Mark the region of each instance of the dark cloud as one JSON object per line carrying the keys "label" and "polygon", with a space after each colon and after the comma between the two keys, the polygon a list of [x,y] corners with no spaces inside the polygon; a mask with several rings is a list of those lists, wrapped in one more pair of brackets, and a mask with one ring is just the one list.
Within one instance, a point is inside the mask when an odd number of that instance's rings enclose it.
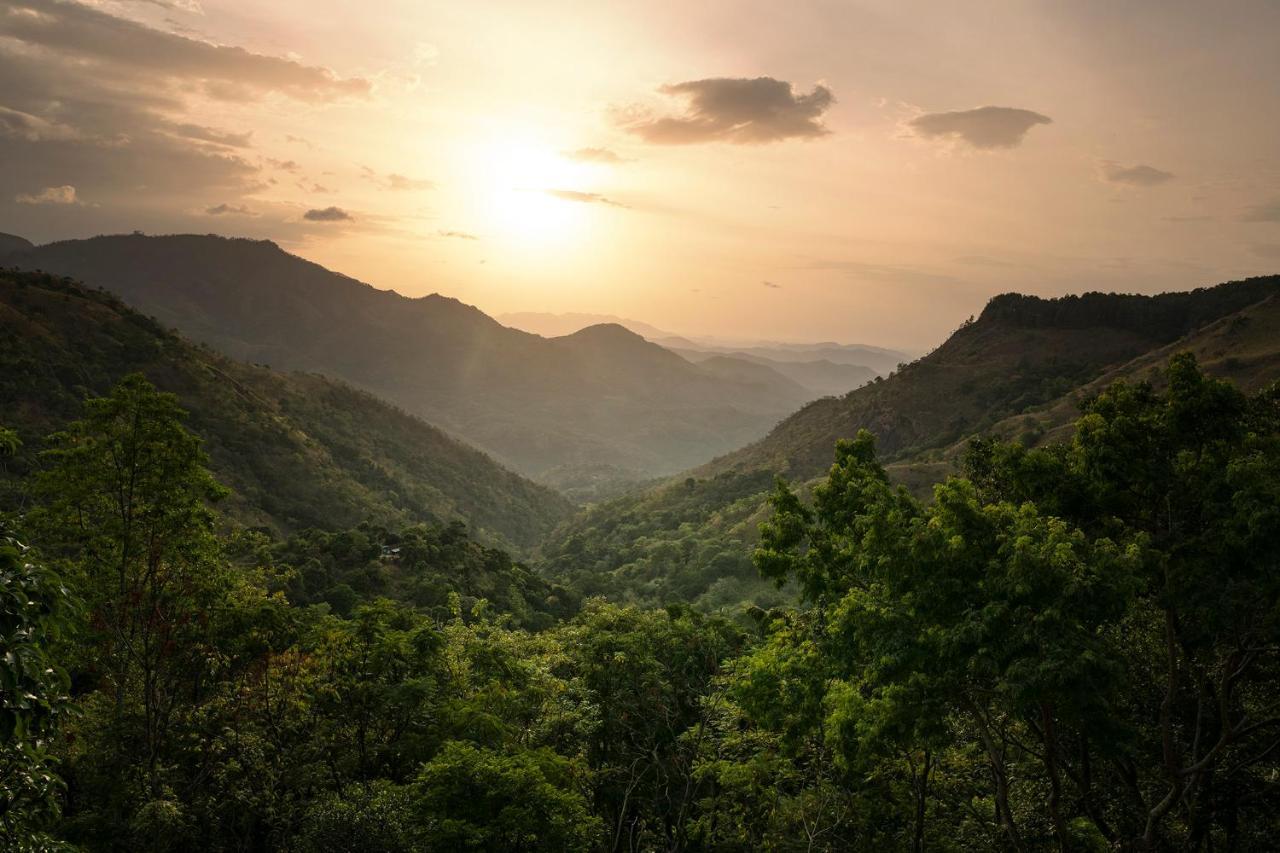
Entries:
{"label": "dark cloud", "polygon": [[907,125],[913,135],[927,139],[960,140],[975,148],[986,150],[1015,147],[1021,143],[1030,129],[1036,125],[1052,123],[1052,119],[1039,113],[1024,109],[992,106],[985,106],[976,109],[923,114],[908,121]]}
{"label": "dark cloud", "polygon": [[266,162],[275,169],[288,172],[298,172],[302,167],[294,160],[281,160],[273,158],[267,158]]}
{"label": "dark cloud", "polygon": [[592,162],[614,164],[626,162],[626,159],[610,149],[601,147],[587,147],[574,150],[561,152],[565,158],[579,162]]}
{"label": "dark cloud", "polygon": [[80,4],[53,0],[8,0],[8,13],[0,17],[0,35],[53,55],[67,57],[91,72],[95,68],[117,75],[122,72],[201,83],[209,95],[241,93],[233,99],[241,99],[244,92],[259,95],[275,90],[303,101],[325,101],[368,94],[371,83],[361,78],[342,78],[326,68],[305,65],[290,59],[256,54],[239,47],[219,45],[163,31]]}
{"label": "dark cloud", "polygon": [[480,238],[473,234],[466,232],[454,230],[441,230],[437,232],[439,236],[444,237],[468,240],[477,240]]}
{"label": "dark cloud", "polygon": [[[213,196],[234,207],[263,187],[261,167],[240,155],[251,143],[251,133],[209,126],[195,118],[193,110],[203,94],[253,101],[275,94],[311,103],[362,96],[370,90],[366,80],[342,78],[326,69],[161,31],[84,4],[43,0],[0,0],[0,218],[23,219],[31,230],[75,228],[87,232],[143,228],[198,227]],[[17,206],[17,195],[34,196],[44,187],[75,186],[78,198],[94,199],[89,206]],[[271,211],[281,224],[296,216],[282,207]]]}
{"label": "dark cloud", "polygon": [[766,288],[775,289],[781,289],[781,285],[766,280],[762,282],[762,286]]}
{"label": "dark cloud", "polygon": [[548,189],[543,191],[547,194],[563,200],[587,203],[598,203],[618,207],[626,206],[610,199],[599,193],[586,192],[562,189]]}
{"label": "dark cloud", "polygon": [[312,209],[308,210],[303,214],[303,218],[308,221],[317,222],[328,222],[351,221],[354,217],[346,211],[335,206],[331,206],[323,209]]}
{"label": "dark cloud", "polygon": [[20,204],[35,205],[77,205],[81,204],[77,197],[76,187],[69,185],[61,185],[44,188],[38,192],[27,194],[20,194],[15,197],[15,201]]}
{"label": "dark cloud", "polygon": [[1137,186],[1153,186],[1168,182],[1175,177],[1173,173],[1161,170],[1148,165],[1138,164],[1128,166],[1112,161],[1103,161],[1099,166],[1099,175],[1102,180],[1109,183],[1116,183]]}
{"label": "dark cloud", "polygon": [[1247,222],[1280,222],[1280,200],[1270,202],[1258,205],[1247,211],[1242,218]]}
{"label": "dark cloud", "polygon": [[792,138],[809,139],[830,133],[821,122],[821,118],[835,100],[831,91],[820,84],[807,94],[795,93],[790,83],[767,77],[753,78],[714,78],[664,85],[659,91],[670,96],[685,99],[687,107],[684,115],[663,117],[639,116],[623,116],[620,121],[626,130],[653,144],[688,144],[712,142],[725,142],[737,144],[763,144]]}
{"label": "dark cloud", "polygon": [[205,208],[204,212],[206,215],[213,216],[231,215],[257,217],[258,214],[245,205],[231,205],[224,203]]}

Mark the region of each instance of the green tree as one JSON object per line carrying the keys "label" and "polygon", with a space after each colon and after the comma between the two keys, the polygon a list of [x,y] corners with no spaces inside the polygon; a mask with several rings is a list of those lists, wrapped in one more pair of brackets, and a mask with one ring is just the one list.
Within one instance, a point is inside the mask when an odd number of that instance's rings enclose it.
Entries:
{"label": "green tree", "polygon": [[59,814],[59,796],[63,787],[50,747],[59,725],[70,711],[69,678],[54,656],[54,644],[66,639],[72,623],[73,606],[70,594],[56,574],[31,561],[31,554],[0,524],[0,835],[19,853],[49,849],[54,845],[42,829],[50,826]]}
{"label": "green tree", "polygon": [[438,755],[423,767],[414,786],[413,809],[421,840],[427,849],[506,851],[583,851],[593,849],[601,834],[599,819],[592,815],[580,790],[581,771],[573,762],[546,749],[499,752],[464,742],[448,742]]}
{"label": "green tree", "polygon": [[[207,471],[199,440],[182,426],[183,413],[172,395],[160,393],[140,375],[127,376],[108,397],[86,400],[84,417],[53,437],[36,489],[43,502],[31,519],[50,553],[68,564],[68,575],[85,601],[87,621],[79,678],[102,689],[109,701],[101,704],[93,693],[84,702],[95,709],[114,759],[89,769],[107,781],[117,771],[116,790],[126,780],[137,784],[132,796],[155,803],[169,798],[164,775],[171,728],[183,704],[198,700],[210,682],[207,677],[216,655],[209,632],[211,614],[223,605],[227,585],[209,503],[226,493]],[[148,819],[167,814],[165,807],[155,806]]]}

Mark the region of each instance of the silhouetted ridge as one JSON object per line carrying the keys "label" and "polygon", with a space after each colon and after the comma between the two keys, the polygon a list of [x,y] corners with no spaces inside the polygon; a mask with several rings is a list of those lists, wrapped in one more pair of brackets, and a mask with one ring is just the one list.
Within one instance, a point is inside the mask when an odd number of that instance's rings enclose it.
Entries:
{"label": "silhouetted ridge", "polygon": [[1184,292],[1166,293],[1153,296],[1093,292],[1050,299],[1013,293],[999,295],[990,300],[977,322],[998,322],[1026,328],[1078,329],[1103,327],[1133,331],[1167,340],[1183,336],[1208,323],[1235,312],[1280,292],[1280,276],[1265,276]]}

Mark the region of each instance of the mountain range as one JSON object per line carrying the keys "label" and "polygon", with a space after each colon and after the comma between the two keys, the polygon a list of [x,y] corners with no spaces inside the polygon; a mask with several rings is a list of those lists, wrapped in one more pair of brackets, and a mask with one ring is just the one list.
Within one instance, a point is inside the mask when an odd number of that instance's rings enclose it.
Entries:
{"label": "mountain range", "polygon": [[[0,469],[0,485],[14,482],[35,464],[44,437],[81,415],[84,397],[105,395],[126,374],[140,372],[162,390],[174,393],[188,413],[188,426],[202,438],[215,476],[234,491],[225,510],[242,524],[267,527],[282,535],[306,528],[344,529],[368,520],[383,524],[464,521],[479,540],[523,554],[574,509],[567,499],[500,466],[494,460],[413,416],[340,381],[311,373],[283,372],[239,362],[189,342],[127,306],[112,294],[45,273],[0,271],[0,424],[17,430],[24,445],[20,455]],[[3,509],[13,509],[22,498],[1,486]]]}
{"label": "mountain range", "polygon": [[766,512],[765,500],[776,476],[802,486],[823,475],[832,463],[835,443],[864,429],[876,434],[878,450],[893,478],[922,495],[947,475],[971,436],[994,433],[1032,445],[1063,436],[1078,413],[1078,401],[1117,379],[1161,382],[1160,370],[1174,351],[1194,352],[1207,371],[1253,391],[1280,378],[1280,276],[1270,276],[1185,292],[1146,296],[1095,293],[1051,299],[1009,294],[993,298],[977,319],[966,323],[932,353],[845,395],[811,402],[784,420],[765,437],[670,480],[588,509],[558,529],[543,547],[546,570],[591,592],[644,601],[694,600],[709,607],[773,595],[756,577],[746,553]]}
{"label": "mountain range", "polygon": [[236,359],[294,370],[314,371],[350,382],[442,427],[525,474],[551,484],[582,477],[582,471],[610,471],[633,480],[675,473],[761,436],[781,418],[818,394],[764,364],[733,370],[693,363],[616,324],[597,324],[563,336],[548,338],[509,328],[473,307],[437,294],[414,299],[375,288],[290,254],[271,242],[192,235],[154,237],[134,234],[15,247],[0,257],[0,264],[67,275],[114,293],[145,314]]}

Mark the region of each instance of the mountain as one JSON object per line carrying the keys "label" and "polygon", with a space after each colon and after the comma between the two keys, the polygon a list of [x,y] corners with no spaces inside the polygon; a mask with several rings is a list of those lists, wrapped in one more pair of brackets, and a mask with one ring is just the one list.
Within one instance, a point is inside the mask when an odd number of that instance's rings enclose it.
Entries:
{"label": "mountain", "polygon": [[755,358],[770,363],[802,363],[820,361],[866,368],[877,374],[886,374],[911,359],[905,352],[858,344],[841,344],[833,342],[805,343],[765,342],[728,344],[709,341],[693,340],[683,337],[655,338],[655,342],[677,351],[727,355],[742,358]]}
{"label": "mountain", "polygon": [[673,337],[670,333],[643,322],[611,315],[576,312],[559,313],[541,312],[514,312],[497,315],[495,319],[503,325],[545,337],[558,337],[568,335],[593,325],[619,325],[648,340],[655,341],[660,338]]}
{"label": "mountain", "polygon": [[189,413],[188,426],[202,438],[216,476],[235,491],[226,510],[245,524],[269,526],[282,533],[313,527],[339,531],[367,520],[385,524],[463,520],[482,541],[524,552],[571,512],[571,504],[553,491],[525,479],[419,419],[346,384],[314,374],[281,372],[235,361],[188,342],[126,306],[113,295],[44,273],[0,272],[0,421],[20,431],[25,453],[7,472],[13,478],[31,465],[44,435],[79,416],[84,396],[105,394],[123,375],[140,371],[161,389],[175,393]]}
{"label": "mountain", "polygon": [[689,360],[706,366],[717,360],[743,362],[764,366],[807,389],[813,398],[842,395],[874,379],[878,374],[870,368],[860,365],[838,363],[823,359],[812,361],[791,361],[779,360],[737,351],[723,354],[701,350],[668,348]]}
{"label": "mountain", "polygon": [[1011,294],[994,297],[975,322],[965,324],[932,353],[902,368],[892,376],[838,398],[815,401],[788,418],[762,440],[700,468],[702,475],[731,470],[770,470],[793,479],[808,479],[829,467],[835,442],[866,428],[877,435],[879,452],[889,460],[917,455],[984,430],[1003,419],[1041,406],[1098,378],[1111,368],[1163,347],[1280,292],[1280,277],[1265,277],[1187,292],[1145,296],[1094,293],[1050,299]]}
{"label": "mountain", "polygon": [[812,395],[780,375],[770,381],[740,381],[693,364],[617,325],[599,325],[561,337],[545,338],[506,327],[475,308],[438,294],[414,299],[372,287],[284,252],[272,242],[189,235],[160,237],[129,235],[58,242],[8,254],[0,263],[69,275],[116,293],[143,312],[235,358],[342,378],[449,430],[531,477],[611,466],[647,477],[673,473],[759,437]]}
{"label": "mountain", "polygon": [[0,233],[0,258],[13,253],[25,251],[34,248],[34,244],[23,238],[15,235],[4,233]]}
{"label": "mountain", "polygon": [[547,573],[579,584],[584,591],[654,603],[685,598],[706,607],[730,606],[745,599],[768,601],[775,593],[756,578],[747,555],[759,521],[768,516],[764,501],[776,475],[801,485],[812,481],[830,468],[836,441],[868,428],[893,477],[921,494],[946,475],[969,437],[989,431],[1033,443],[1062,435],[1077,414],[1076,401],[1118,378],[1150,379],[1176,351],[1192,350],[1210,374],[1231,378],[1251,391],[1280,377],[1280,275],[1180,293],[1140,296],[1093,293],[1050,300],[1011,294],[994,297],[976,320],[965,324],[932,353],[890,375],[840,397],[814,401],[780,423],[767,437],[671,480],[591,508],[560,527],[541,549]]}

